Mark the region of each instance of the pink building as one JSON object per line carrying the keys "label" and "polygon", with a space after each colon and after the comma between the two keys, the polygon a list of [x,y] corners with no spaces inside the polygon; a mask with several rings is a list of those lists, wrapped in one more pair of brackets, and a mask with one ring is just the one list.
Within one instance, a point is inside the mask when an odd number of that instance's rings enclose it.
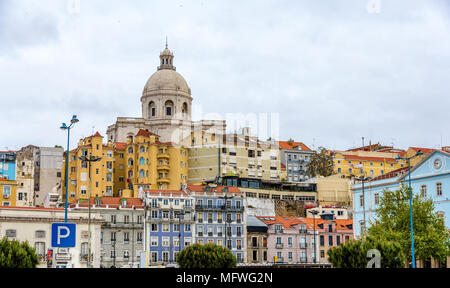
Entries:
{"label": "pink building", "polygon": [[318,227],[316,222],[316,241],[314,241],[313,233],[314,229],[313,225],[309,223],[308,219],[297,217],[263,216],[258,216],[256,217],[267,225],[268,225],[268,242],[267,246],[268,262],[288,264],[313,264],[314,262],[315,251],[319,250],[317,246],[314,250],[314,243],[317,243],[317,239]]}

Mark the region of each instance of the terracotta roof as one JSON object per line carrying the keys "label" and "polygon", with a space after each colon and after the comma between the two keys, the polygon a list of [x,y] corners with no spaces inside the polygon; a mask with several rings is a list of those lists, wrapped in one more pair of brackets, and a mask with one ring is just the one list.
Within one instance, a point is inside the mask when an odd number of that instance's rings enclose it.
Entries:
{"label": "terracotta roof", "polygon": [[301,149],[302,150],[311,151],[311,149],[307,147],[304,143],[300,142],[292,142],[292,144],[289,143],[289,141],[279,141],[278,143],[281,149],[288,149],[290,150],[297,149],[300,145]]}
{"label": "terracotta roof", "polygon": [[[221,186],[213,187],[209,186],[210,192],[223,192],[224,187],[225,188],[228,188],[228,193],[241,193],[241,192],[238,187],[230,186]],[[204,192],[206,187],[209,187],[205,185],[187,185],[187,187],[188,191],[195,192]]]}
{"label": "terracotta roof", "polygon": [[383,175],[378,176],[372,179],[371,181],[376,181],[380,180],[393,178],[398,176],[404,172],[408,170],[408,167],[403,167],[389,172]]}
{"label": "terracotta roof", "polygon": [[[368,145],[364,146],[351,149],[345,150],[348,151],[374,151],[372,150],[376,148],[381,145],[378,143],[376,144]],[[394,148],[392,147],[387,147],[390,148]]]}
{"label": "terracotta roof", "polygon": [[149,137],[150,135],[154,135],[158,136],[158,135],[154,133],[147,130],[141,129],[140,129],[136,135],[136,137],[139,136]]}
{"label": "terracotta roof", "polygon": [[412,147],[409,148],[417,152],[419,150],[425,154],[430,153],[436,150],[437,149],[428,148]]}
{"label": "terracotta roof", "polygon": [[345,160],[360,160],[367,161],[386,162],[393,162],[393,163],[397,162],[397,160],[393,158],[377,157],[355,156],[357,155],[347,155],[343,154]]}
{"label": "terracotta roof", "polygon": [[126,149],[127,143],[121,142],[115,142],[114,145],[116,149],[122,150]]}
{"label": "terracotta roof", "polygon": [[22,210],[34,210],[51,211],[65,211],[65,209],[63,208],[54,208],[36,207],[28,207],[10,206],[0,206],[0,209],[10,209],[15,210],[13,209]]}
{"label": "terracotta roof", "polygon": [[[290,216],[286,217],[278,216],[256,216],[258,219],[268,225],[280,224],[286,229],[291,229],[292,226],[297,225],[305,225],[309,226],[308,229],[313,229],[312,221],[311,223],[305,218]],[[316,228],[318,228],[317,225],[318,222],[316,218]]]}
{"label": "terracotta roof", "polygon": [[282,169],[286,169],[286,166],[282,163],[280,164]]}

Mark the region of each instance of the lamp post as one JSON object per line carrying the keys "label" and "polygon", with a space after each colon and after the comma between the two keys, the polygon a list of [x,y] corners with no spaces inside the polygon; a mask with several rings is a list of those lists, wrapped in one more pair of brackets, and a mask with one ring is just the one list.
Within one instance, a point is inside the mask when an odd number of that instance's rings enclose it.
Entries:
{"label": "lamp post", "polygon": [[366,225],[365,208],[365,197],[364,182],[366,181],[368,181],[372,178],[370,177],[365,177],[365,175],[361,175],[360,177],[356,177],[355,180],[362,181],[362,186],[363,204],[363,215],[364,231],[364,235],[366,231]]}
{"label": "lamp post", "polygon": [[413,158],[423,154],[419,149],[416,154],[410,157],[406,157],[404,158],[399,155],[394,159],[396,159],[401,160],[399,159],[407,160],[408,164],[409,184],[409,190],[410,210],[410,221],[411,235],[411,239],[412,259],[412,268],[415,268],[415,263],[414,244],[413,224],[412,211],[412,192],[411,187],[410,160]]}
{"label": "lamp post", "polygon": [[[179,230],[179,248],[177,256],[178,259],[178,256],[181,251],[181,240],[182,242],[181,237],[181,218],[182,214],[184,217],[184,211],[182,210],[180,210],[178,217],[179,215],[179,228],[178,226]],[[176,261],[178,260],[176,259],[175,259]]]}
{"label": "lamp post", "polygon": [[68,180],[69,174],[68,176],[69,158],[69,144],[70,134],[70,130],[73,126],[75,123],[79,122],[79,121],[76,116],[77,115],[73,115],[73,116],[70,122],[72,123],[68,126],[64,123],[62,123],[62,125],[60,128],[60,129],[69,131],[68,132],[67,144],[66,161],[66,175],[65,184],[66,188],[65,197],[65,223],[67,223],[67,216],[68,196]]}
{"label": "lamp post", "polygon": [[310,213],[313,214],[313,225],[314,245],[314,261],[313,259],[314,264],[316,263],[317,253],[317,244],[316,240],[315,223],[315,217],[319,212],[316,210],[311,210]]}
{"label": "lamp post", "polygon": [[79,159],[84,162],[88,162],[88,168],[89,166],[88,173],[89,180],[88,201],[88,258],[87,267],[90,268],[91,263],[90,259],[91,255],[91,229],[90,225],[91,215],[91,162],[97,162],[101,160],[101,157],[94,156],[90,155],[89,157],[85,156],[80,156]]}

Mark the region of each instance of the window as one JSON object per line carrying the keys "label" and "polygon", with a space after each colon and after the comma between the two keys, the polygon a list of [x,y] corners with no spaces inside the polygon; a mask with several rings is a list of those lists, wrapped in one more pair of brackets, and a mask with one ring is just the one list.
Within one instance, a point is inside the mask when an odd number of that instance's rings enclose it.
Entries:
{"label": "window", "polygon": [[170,245],[170,237],[162,237],[162,246],[167,247],[171,246]]}
{"label": "window", "polygon": [[111,222],[112,224],[116,224],[116,215],[111,215]]}
{"label": "window", "polygon": [[88,244],[87,242],[83,242],[82,244],[81,242],[81,247],[80,251],[81,257],[80,258],[80,262],[86,262],[88,259]]}
{"label": "window", "polygon": [[151,237],[151,246],[158,246],[158,237]]}
{"label": "window", "polygon": [[292,237],[288,237],[288,247],[291,248],[292,248],[292,243],[293,245],[292,241]]}
{"label": "window", "polygon": [[333,246],[333,236],[330,235],[329,238],[329,246]]}
{"label": "window", "polygon": [[420,192],[420,196],[424,198],[427,197],[427,186],[425,185],[421,185]]}
{"label": "window", "polygon": [[436,194],[438,197],[443,195],[442,190],[442,183],[436,183]]}
{"label": "window", "polygon": [[324,246],[324,236],[322,235],[320,235],[320,246]]}
{"label": "window", "polygon": [[375,205],[379,205],[379,193],[375,193],[374,196],[374,201]]}
{"label": "window", "polygon": [[43,230],[37,230],[35,233],[35,238],[45,238],[45,231]]}
{"label": "window", "polygon": [[129,259],[129,251],[125,250],[123,255],[125,255],[123,257],[125,261],[128,261]]}
{"label": "window", "polygon": [[124,232],[124,243],[127,244],[129,243],[129,232]]}

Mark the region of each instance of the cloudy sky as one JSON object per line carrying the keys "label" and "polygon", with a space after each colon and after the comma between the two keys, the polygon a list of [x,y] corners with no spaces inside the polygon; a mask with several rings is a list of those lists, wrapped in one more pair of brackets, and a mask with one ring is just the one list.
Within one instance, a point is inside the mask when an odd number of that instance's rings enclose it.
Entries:
{"label": "cloudy sky", "polygon": [[383,0],[275,1],[198,0],[194,1],[52,0],[0,0],[0,101],[2,124],[0,131],[0,150],[15,149],[31,144],[42,146],[66,145],[67,134],[58,128],[76,113],[80,121],[71,132],[71,148],[82,137],[98,131],[105,136],[107,126],[113,124],[118,116],[141,117],[140,97],[146,81],[155,72],[167,35],[170,48],[175,55],[174,64],[190,85],[194,102],[194,119],[224,119],[231,113],[247,116],[273,116],[273,127],[280,127],[274,134],[283,140],[291,138],[313,147],[324,146],[330,149],[347,149],[361,144],[361,136],[368,141],[404,148],[411,146],[435,147],[450,144],[450,1]]}

